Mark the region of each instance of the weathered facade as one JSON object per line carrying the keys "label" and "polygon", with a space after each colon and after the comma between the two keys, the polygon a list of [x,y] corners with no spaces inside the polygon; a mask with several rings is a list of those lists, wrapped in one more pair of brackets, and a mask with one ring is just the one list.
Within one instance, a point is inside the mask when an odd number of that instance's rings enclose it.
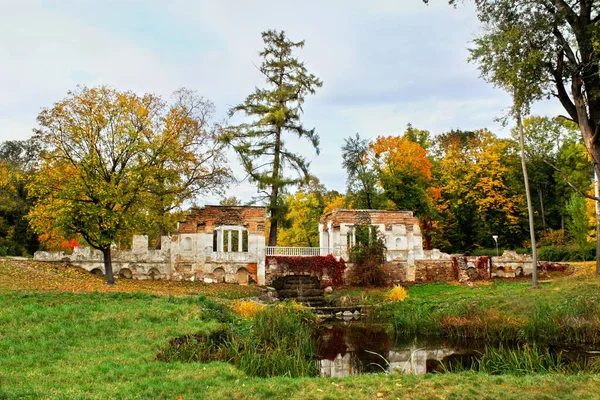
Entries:
{"label": "weathered facade", "polygon": [[[348,249],[356,243],[357,228],[363,226],[376,227],[386,246],[386,268],[393,282],[418,282],[478,279],[487,279],[491,277],[511,277],[531,274],[531,258],[507,251],[502,257],[486,257],[485,265],[477,258],[468,258],[461,255],[450,256],[437,250],[424,251],[418,219],[410,211],[356,210],[338,209],[322,216],[319,227],[320,248],[301,248],[267,247],[265,235],[266,215],[264,207],[234,206],[207,206],[192,209],[185,220],[179,224],[177,232],[172,237],[162,237],[160,249],[149,250],[147,236],[134,236],[131,250],[113,249],[112,256],[114,274],[125,278],[148,279],[196,280],[207,282],[247,283],[252,281],[264,286],[285,273],[285,269],[272,262],[266,269],[266,256],[300,256],[304,257],[330,255],[348,260]],[[105,273],[102,252],[84,247],[77,247],[71,255],[63,253],[36,252],[35,256],[37,260],[68,262],[98,274]]]}
{"label": "weathered facade", "polygon": [[424,257],[421,232],[418,219],[410,211],[361,210],[336,209],[329,213],[322,216],[319,227],[320,241],[320,248],[331,248],[332,254],[348,259],[348,249],[356,243],[356,229],[360,226],[374,226],[383,237],[387,250],[386,254],[388,261],[399,259],[407,260],[408,264],[413,265],[415,259],[420,259]]}
{"label": "weathered facade", "polygon": [[249,278],[260,284],[264,284],[265,268],[265,229],[266,217],[264,208],[244,206],[235,207],[221,206],[207,206],[203,208],[193,209],[189,216],[179,226],[178,233],[171,238],[171,257],[172,275],[179,276],[185,279],[193,275],[217,282],[232,282],[247,283]]}
{"label": "weathered facade", "polygon": [[[157,250],[148,250],[148,236],[134,236],[131,250],[121,251],[115,249],[112,253],[113,270],[116,275],[127,278],[148,279],[197,280],[209,282],[247,283],[253,281],[264,285],[265,267],[264,263],[265,235],[265,209],[261,207],[246,207],[205,206],[207,207],[193,209],[184,221],[179,224],[178,231],[172,237],[161,237],[161,248]],[[105,273],[102,252],[85,247],[77,247],[71,255],[60,252],[36,252],[35,259],[47,261],[66,261],[99,274]]]}

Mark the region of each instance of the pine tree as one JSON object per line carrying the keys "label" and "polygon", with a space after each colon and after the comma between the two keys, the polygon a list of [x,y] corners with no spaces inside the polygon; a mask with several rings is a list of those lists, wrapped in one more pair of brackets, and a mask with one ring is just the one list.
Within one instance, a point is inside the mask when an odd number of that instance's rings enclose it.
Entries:
{"label": "pine tree", "polygon": [[[299,184],[307,180],[309,176],[309,163],[300,155],[293,152],[286,148],[283,136],[285,132],[295,133],[298,137],[308,139],[319,154],[319,138],[314,129],[305,129],[300,120],[306,95],[315,93],[316,88],[321,87],[322,83],[316,76],[308,72],[303,62],[293,56],[293,50],[304,47],[304,41],[293,42],[288,39],[283,31],[269,30],[261,34],[266,47],[258,54],[264,59],[259,69],[264,76],[269,88],[265,89],[256,88],[244,102],[230,109],[230,116],[242,111],[246,116],[255,118],[253,122],[241,124],[228,130],[224,140],[232,145],[251,181],[257,183],[259,192],[266,198],[270,221],[269,246],[275,246],[277,242],[277,232],[280,221],[284,217],[282,195],[286,187]],[[286,168],[294,171],[296,176],[286,176]]]}

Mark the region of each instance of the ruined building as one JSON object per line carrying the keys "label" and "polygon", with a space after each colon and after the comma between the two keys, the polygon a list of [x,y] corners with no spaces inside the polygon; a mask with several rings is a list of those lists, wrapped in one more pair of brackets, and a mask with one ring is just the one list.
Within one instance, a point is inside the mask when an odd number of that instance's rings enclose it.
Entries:
{"label": "ruined building", "polygon": [[[160,249],[149,250],[147,236],[134,236],[131,250],[113,249],[112,257],[114,275],[124,278],[149,279],[198,280],[210,283],[220,282],[245,284],[253,281],[261,285],[269,284],[283,270],[272,264],[266,266],[267,256],[322,256],[330,254],[348,260],[348,249],[356,243],[356,229],[360,226],[375,226],[386,244],[387,270],[394,281],[456,280],[458,269],[470,270],[471,275],[480,274],[483,267],[460,257],[461,264],[457,264],[457,258],[436,250],[424,251],[418,219],[409,211],[361,210],[348,210],[338,209],[322,216],[319,226],[319,248],[267,247],[265,234],[266,216],[264,207],[236,206],[208,206],[192,209],[185,220],[179,224],[177,232],[170,237],[162,236]],[[45,261],[68,262],[98,274],[104,274],[103,254],[99,251],[84,247],[76,247],[71,255],[60,252],[36,252],[34,259]],[[499,256],[494,263],[500,276],[514,276],[518,271],[527,273],[527,260],[512,259],[505,269]],[[494,274],[489,263],[488,277]]]}

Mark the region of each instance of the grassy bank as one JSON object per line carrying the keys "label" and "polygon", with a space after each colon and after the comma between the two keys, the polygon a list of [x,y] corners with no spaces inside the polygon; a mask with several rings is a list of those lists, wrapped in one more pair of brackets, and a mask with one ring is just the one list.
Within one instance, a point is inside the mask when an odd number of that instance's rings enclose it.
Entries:
{"label": "grassy bank", "polygon": [[527,280],[482,282],[474,288],[451,284],[439,284],[417,285],[411,287],[406,301],[389,305],[386,310],[391,316],[396,333],[403,335],[426,335],[459,338],[473,338],[504,341],[521,341],[588,343],[599,343],[600,336],[600,277],[585,274],[556,278],[540,282],[541,289],[532,289]]}
{"label": "grassy bank", "polygon": [[336,379],[314,378],[252,378],[230,364],[219,362],[206,364],[156,361],[155,356],[168,341],[180,335],[211,331],[217,322],[203,314],[202,302],[195,298],[172,299],[142,294],[120,294],[2,293],[0,297],[1,307],[0,315],[0,399],[31,398],[173,399],[180,396],[184,399],[278,399],[349,399],[388,398],[428,399],[435,398],[457,399],[474,398],[520,398],[523,392],[531,398],[600,398],[597,392],[600,380],[597,375],[566,376],[554,375],[515,377],[468,373],[424,376],[396,375],[369,375]]}
{"label": "grassy bank", "polygon": [[[252,377],[230,364],[222,362],[171,362],[157,361],[155,356],[172,340],[183,335],[193,335],[215,331],[226,317],[216,304],[221,303],[220,298],[240,297],[239,287],[208,288],[213,297],[185,294],[187,289],[173,290],[177,296],[168,296],[170,288],[180,288],[174,283],[147,282],[148,294],[144,282],[139,282],[135,294],[86,290],[88,274],[75,279],[76,294],[63,282],[46,290],[34,278],[40,275],[56,273],[35,265],[11,266],[8,270],[21,269],[20,286],[15,288],[5,281],[8,262],[0,263],[0,395],[0,399],[34,398],[65,399],[91,398],[96,399],[374,399],[519,399],[525,396],[532,399],[599,399],[600,376],[592,374],[573,375],[549,374],[523,376],[478,374],[470,372],[420,376],[390,374],[354,376],[340,379],[320,378],[262,378]],[[449,285],[415,286],[410,289],[408,301],[423,301],[431,306],[436,299],[451,302],[453,293],[460,300],[483,301],[468,293],[487,293],[489,304],[505,301],[499,297],[505,292],[513,294],[513,289],[500,285],[489,292]],[[596,281],[581,282],[568,279],[533,294],[554,303],[552,293],[572,290],[582,284],[591,292]],[[529,289],[517,283],[517,291],[531,293]],[[192,292],[200,292],[204,286],[198,285]]]}

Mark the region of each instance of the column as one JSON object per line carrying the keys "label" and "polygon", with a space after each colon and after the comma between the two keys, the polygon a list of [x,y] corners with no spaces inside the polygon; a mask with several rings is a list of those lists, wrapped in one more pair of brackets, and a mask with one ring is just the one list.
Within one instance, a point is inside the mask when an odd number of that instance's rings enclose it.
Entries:
{"label": "column", "polygon": [[224,244],[224,238],[223,233],[224,235],[223,227],[219,227],[217,231],[217,251],[219,252],[223,252]]}
{"label": "column", "polygon": [[228,230],[228,251],[231,252],[232,250],[232,230]]}
{"label": "column", "polygon": [[238,252],[243,252],[243,229],[241,228],[239,228],[238,233]]}

